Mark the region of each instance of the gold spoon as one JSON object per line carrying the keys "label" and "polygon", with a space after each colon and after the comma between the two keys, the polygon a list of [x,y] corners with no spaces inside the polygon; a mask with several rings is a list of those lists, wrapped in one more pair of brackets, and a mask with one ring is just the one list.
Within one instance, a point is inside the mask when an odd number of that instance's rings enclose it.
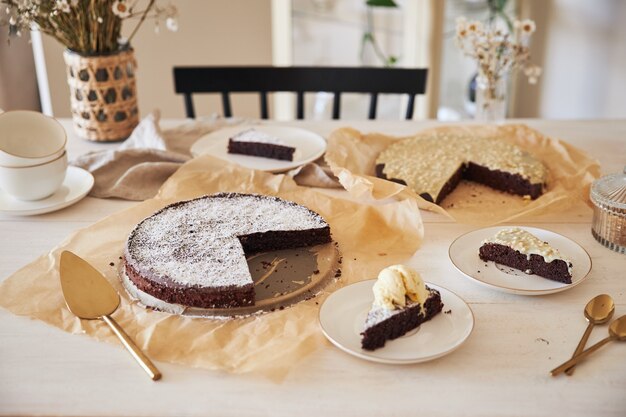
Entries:
{"label": "gold spoon", "polygon": [[552,376],[555,376],[576,364],[590,354],[594,352],[607,343],[614,340],[622,341],[626,341],[626,314],[613,321],[609,328],[609,336],[579,354],[551,371]]}
{"label": "gold spoon", "polygon": [[[588,325],[583,335],[572,356],[573,358],[580,354],[584,349],[593,328],[597,324],[602,324],[608,322],[613,315],[615,308],[613,300],[608,294],[602,294],[595,297],[588,302],[584,310],[584,315],[588,322]],[[573,375],[576,366],[572,366],[564,372],[568,375]]]}

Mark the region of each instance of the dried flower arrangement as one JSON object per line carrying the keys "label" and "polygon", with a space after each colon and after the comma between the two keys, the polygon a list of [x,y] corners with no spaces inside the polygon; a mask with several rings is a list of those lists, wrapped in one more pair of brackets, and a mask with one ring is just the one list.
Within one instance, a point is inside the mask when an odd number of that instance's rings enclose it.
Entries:
{"label": "dried flower arrangement", "polygon": [[[65,46],[64,57],[70,94],[71,108],[75,131],[84,138],[97,141],[116,141],[126,139],[138,123],[139,114],[137,100],[134,52],[130,45],[139,28],[147,18],[153,18],[156,24],[155,29],[158,33],[160,22],[164,21],[167,28],[173,31],[178,29],[176,7],[171,4],[161,7],[156,0],[0,0],[5,13],[0,8],[0,24],[9,24],[9,34],[20,36],[23,30],[37,30],[51,36]],[[135,25],[127,39],[122,36],[122,24],[128,20],[136,20]]]}
{"label": "dried flower arrangement", "polygon": [[[129,48],[130,42],[143,22],[148,18],[153,18],[156,24],[155,28],[157,32],[162,21],[169,30],[176,31],[178,27],[176,6],[169,4],[160,7],[155,0],[146,0],[147,4],[141,9],[140,0],[0,0],[0,4],[4,7],[4,16],[0,13],[0,24],[8,24],[10,34],[21,35],[22,31],[34,28],[54,38],[70,50],[84,56],[105,55]],[[127,38],[123,38],[121,34],[123,20],[137,20],[135,27]]]}
{"label": "dried flower arrangement", "polygon": [[532,20],[514,20],[512,34],[494,24],[483,25],[480,21],[467,21],[463,16],[456,20],[456,42],[458,47],[468,56],[476,60],[478,68],[477,84],[484,89],[488,100],[502,100],[502,93],[498,91],[498,86],[506,75],[515,69],[519,68],[524,70],[530,84],[535,84],[541,74],[541,68],[535,65],[529,65],[530,58],[529,41],[537,26]]}

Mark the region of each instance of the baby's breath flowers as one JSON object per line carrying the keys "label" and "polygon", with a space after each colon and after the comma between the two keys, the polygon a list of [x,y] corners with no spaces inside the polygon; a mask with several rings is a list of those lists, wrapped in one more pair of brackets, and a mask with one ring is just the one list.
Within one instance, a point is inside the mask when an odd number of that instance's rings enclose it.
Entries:
{"label": "baby's breath flowers", "polygon": [[[178,28],[177,9],[172,3],[161,7],[155,0],[0,0],[0,25],[8,25],[10,34],[21,34],[22,30],[34,28],[53,37],[69,49],[82,55],[98,55],[111,53],[128,48],[133,37],[146,18],[153,18],[157,22],[164,20],[168,29],[175,32]],[[127,39],[121,36],[122,22],[131,19],[136,21],[134,28]]]}
{"label": "baby's breath flowers", "polygon": [[456,41],[459,48],[468,56],[476,60],[478,67],[478,73],[477,82],[479,86],[483,86],[488,99],[494,100],[502,99],[497,87],[499,83],[508,73],[517,68],[522,68],[530,84],[535,84],[541,74],[541,67],[529,65],[530,53],[528,45],[531,35],[537,30],[534,22],[528,19],[520,21],[516,20],[513,25],[513,34],[503,30],[492,24],[485,26],[479,21],[468,21],[463,17],[459,17],[456,23]]}

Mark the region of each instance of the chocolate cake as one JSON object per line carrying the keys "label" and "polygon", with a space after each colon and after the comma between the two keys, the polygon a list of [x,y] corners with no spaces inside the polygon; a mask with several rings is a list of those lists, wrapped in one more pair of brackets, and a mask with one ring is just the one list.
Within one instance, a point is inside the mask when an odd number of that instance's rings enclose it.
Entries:
{"label": "chocolate cake", "polygon": [[288,146],[277,138],[251,128],[241,132],[229,139],[228,148],[228,153],[249,155],[281,160],[293,161],[293,156],[296,148]]}
{"label": "chocolate cake", "polygon": [[128,278],[137,289],[168,303],[205,308],[228,308],[255,304],[254,286],[246,260],[246,254],[321,244],[331,242],[330,227],[320,215],[301,205],[275,197],[251,194],[221,193],[169,205],[140,222],[129,235],[124,254],[124,269]]}
{"label": "chocolate cake", "polygon": [[388,340],[392,340],[404,335],[432,318],[442,311],[443,305],[439,292],[426,286],[421,279],[420,275],[414,270],[404,265],[396,265],[384,269],[379,275],[378,279],[373,288],[374,296],[374,303],[366,318],[361,343],[364,350],[373,350],[383,347]]}
{"label": "chocolate cake", "polygon": [[542,163],[516,146],[499,139],[436,133],[429,136],[420,136],[397,141],[381,152],[376,161],[376,175],[381,178],[407,185],[426,200],[439,204],[453,191],[462,179],[478,182],[498,190],[535,199],[543,193],[547,178],[547,169]]}
{"label": "chocolate cake", "polygon": [[491,261],[523,271],[528,274],[534,274],[552,280],[568,284],[572,284],[572,263],[561,255],[559,251],[530,233],[520,228],[502,229],[495,236],[484,241],[479,249],[479,258],[485,261]]}

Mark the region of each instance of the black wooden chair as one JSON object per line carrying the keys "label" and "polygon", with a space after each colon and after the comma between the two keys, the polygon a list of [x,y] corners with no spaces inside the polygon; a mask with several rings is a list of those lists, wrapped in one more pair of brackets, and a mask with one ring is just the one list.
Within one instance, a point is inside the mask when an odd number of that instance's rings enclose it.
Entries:
{"label": "black wooden chair", "polygon": [[174,67],[175,92],[184,95],[185,108],[187,117],[194,118],[195,114],[192,93],[221,93],[224,117],[232,117],[232,110],[229,93],[256,92],[260,94],[261,119],[269,118],[267,95],[271,92],[295,92],[297,96],[297,119],[304,119],[304,93],[309,92],[330,92],[334,94],[332,113],[333,119],[339,119],[341,111],[341,93],[370,93],[369,119],[376,119],[378,94],[384,93],[407,94],[409,98],[406,113],[406,119],[411,119],[413,114],[415,95],[424,94],[426,86],[427,69],[399,69],[356,67],[263,67]]}

